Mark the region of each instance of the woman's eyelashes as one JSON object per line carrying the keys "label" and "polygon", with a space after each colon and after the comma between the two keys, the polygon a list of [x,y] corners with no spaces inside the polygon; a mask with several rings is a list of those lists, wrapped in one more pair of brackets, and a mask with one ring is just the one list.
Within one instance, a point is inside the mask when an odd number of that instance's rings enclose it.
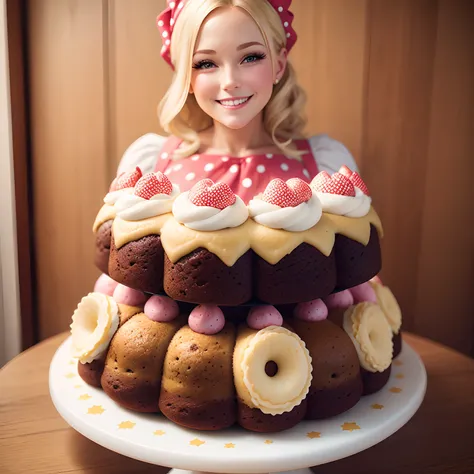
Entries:
{"label": "woman's eyelashes", "polygon": [[[241,64],[258,62],[266,58],[266,53],[253,53],[247,55],[242,59]],[[209,69],[217,67],[215,63],[209,60],[202,60],[193,64],[193,69]]]}

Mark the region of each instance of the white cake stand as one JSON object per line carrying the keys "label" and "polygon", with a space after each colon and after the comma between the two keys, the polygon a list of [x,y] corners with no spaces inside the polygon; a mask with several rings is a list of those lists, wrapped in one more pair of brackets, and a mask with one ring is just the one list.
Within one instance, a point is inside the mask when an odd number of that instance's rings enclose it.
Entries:
{"label": "white cake stand", "polygon": [[302,473],[310,472],[306,467],[323,464],[349,456],[364,450],[385,439],[402,427],[414,414],[422,402],[426,389],[426,374],[423,364],[417,354],[405,342],[402,353],[394,362],[390,380],[382,390],[375,394],[363,397],[355,407],[340,415],[326,420],[301,422],[291,430],[270,434],[252,433],[237,427],[216,432],[204,432],[189,430],[180,427],[158,414],[140,414],[117,406],[102,390],[86,385],[78,375],[76,362],[70,358],[70,337],[58,349],[51,363],[49,377],[50,392],[54,405],[62,417],[77,431],[94,442],[120,454],[149,463],[172,467],[170,474],[183,474],[192,472],[233,473],[263,473],[287,471]]}

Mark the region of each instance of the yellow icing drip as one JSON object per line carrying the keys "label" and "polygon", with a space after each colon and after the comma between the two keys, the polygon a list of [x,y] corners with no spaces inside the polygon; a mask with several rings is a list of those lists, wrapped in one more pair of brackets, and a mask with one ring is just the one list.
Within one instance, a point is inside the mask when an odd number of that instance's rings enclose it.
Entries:
{"label": "yellow icing drip", "polygon": [[130,242],[138,240],[143,237],[150,235],[160,235],[162,228],[172,215],[170,212],[162,215],[136,221],[127,221],[118,217],[114,220],[113,227],[113,238],[117,249]]}
{"label": "yellow icing drip", "polygon": [[336,234],[341,234],[364,245],[368,244],[370,236],[370,225],[374,224],[381,238],[383,234],[381,220],[372,207],[366,216],[359,218],[351,218],[324,213],[318,223],[310,229],[300,232],[293,232],[269,228],[256,223],[253,219],[249,219],[243,224],[238,227],[209,232],[190,229],[179,223],[169,214],[139,221],[125,221],[117,217],[113,225],[113,234],[117,248],[147,235],[160,234],[163,247],[169,259],[173,263],[200,247],[204,248],[215,254],[228,266],[233,266],[238,259],[250,249],[270,264],[275,264],[303,243],[307,243],[318,249],[324,256],[329,256],[333,248]]}
{"label": "yellow icing drip", "polygon": [[113,220],[115,217],[115,210],[113,205],[105,204],[104,204],[99,211],[94,222],[93,227],[93,232],[96,233],[101,225],[107,221],[109,220]]}

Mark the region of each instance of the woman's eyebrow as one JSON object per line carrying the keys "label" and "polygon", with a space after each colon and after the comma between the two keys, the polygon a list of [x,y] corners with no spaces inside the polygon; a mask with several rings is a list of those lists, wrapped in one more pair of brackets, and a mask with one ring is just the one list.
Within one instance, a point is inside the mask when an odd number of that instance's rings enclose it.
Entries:
{"label": "woman's eyebrow", "polygon": [[[264,46],[263,44],[259,42],[254,41],[252,42],[248,42],[240,45],[235,49],[238,51],[245,49],[251,46],[259,45],[260,46]],[[199,50],[194,53],[195,54],[216,54],[216,50],[207,49],[205,50]]]}

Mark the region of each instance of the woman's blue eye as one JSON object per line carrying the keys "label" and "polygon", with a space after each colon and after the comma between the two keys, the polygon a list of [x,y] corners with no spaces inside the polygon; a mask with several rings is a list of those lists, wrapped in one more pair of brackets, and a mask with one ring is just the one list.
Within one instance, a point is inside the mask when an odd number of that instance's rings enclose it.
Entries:
{"label": "woman's blue eye", "polygon": [[209,69],[213,67],[214,67],[214,65],[213,63],[209,61],[204,60],[192,65],[194,69]]}
{"label": "woman's blue eye", "polygon": [[263,59],[267,56],[266,55],[262,53],[257,53],[259,54],[251,54],[245,57],[243,61],[241,62],[245,63],[249,63],[258,61]]}

